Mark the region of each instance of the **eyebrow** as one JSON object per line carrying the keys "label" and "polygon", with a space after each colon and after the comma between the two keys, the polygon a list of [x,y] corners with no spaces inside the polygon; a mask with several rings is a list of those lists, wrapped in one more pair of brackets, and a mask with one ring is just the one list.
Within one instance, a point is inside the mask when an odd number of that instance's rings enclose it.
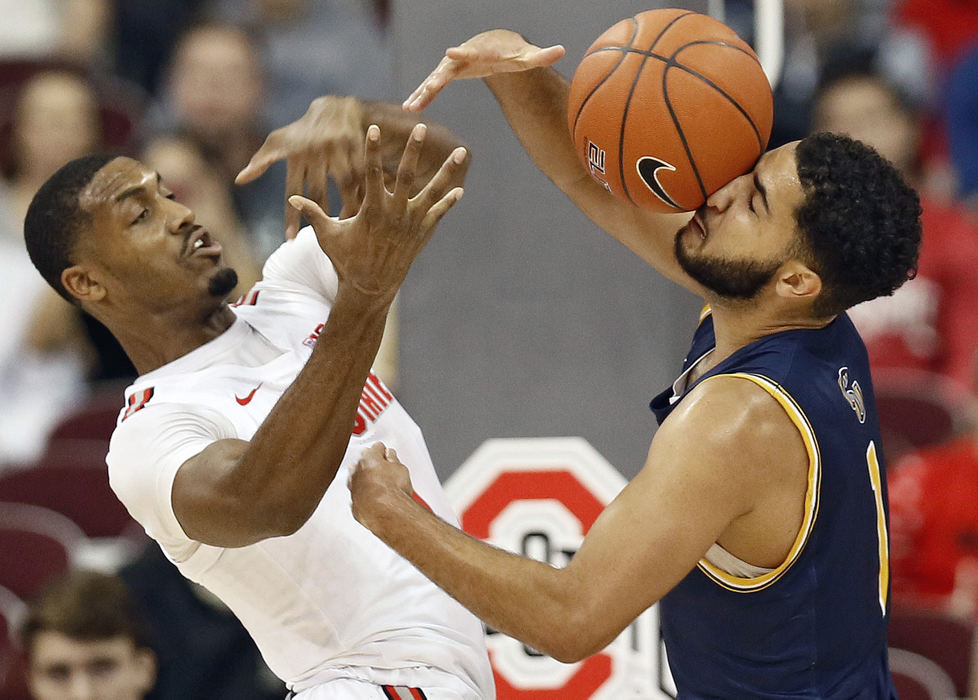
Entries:
{"label": "eyebrow", "polygon": [[753,181],[754,185],[762,197],[762,200],[766,209],[768,213],[770,213],[770,209],[767,197],[766,189],[764,185],[762,184],[756,171],[753,176]]}
{"label": "eyebrow", "polygon": [[[121,202],[127,199],[141,194],[145,192],[145,185],[140,184],[126,190],[115,198],[115,202]],[[156,181],[158,187],[161,184],[162,180],[161,176],[157,171],[156,176]]]}

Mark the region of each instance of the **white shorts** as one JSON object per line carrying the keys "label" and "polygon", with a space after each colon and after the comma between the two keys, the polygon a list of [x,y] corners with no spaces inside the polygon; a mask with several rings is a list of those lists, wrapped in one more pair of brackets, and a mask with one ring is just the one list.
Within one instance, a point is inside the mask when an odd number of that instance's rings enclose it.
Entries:
{"label": "white shorts", "polygon": [[413,689],[406,686],[384,686],[361,680],[345,678],[334,679],[289,696],[295,700],[480,700],[467,685],[451,676],[445,675],[423,688]]}

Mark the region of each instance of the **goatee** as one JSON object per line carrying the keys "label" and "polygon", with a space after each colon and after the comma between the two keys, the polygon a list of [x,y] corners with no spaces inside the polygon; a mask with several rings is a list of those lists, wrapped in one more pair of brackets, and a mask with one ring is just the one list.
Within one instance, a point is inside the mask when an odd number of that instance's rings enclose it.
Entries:
{"label": "goatee", "polygon": [[208,282],[208,292],[211,296],[223,299],[227,297],[237,285],[238,281],[238,277],[236,271],[228,267],[220,269]]}
{"label": "goatee", "polygon": [[727,258],[702,256],[695,258],[689,255],[682,243],[682,231],[675,237],[674,250],[676,258],[681,268],[693,279],[722,298],[741,300],[749,300],[755,297],[770,281],[783,263],[781,260],[739,260]]}

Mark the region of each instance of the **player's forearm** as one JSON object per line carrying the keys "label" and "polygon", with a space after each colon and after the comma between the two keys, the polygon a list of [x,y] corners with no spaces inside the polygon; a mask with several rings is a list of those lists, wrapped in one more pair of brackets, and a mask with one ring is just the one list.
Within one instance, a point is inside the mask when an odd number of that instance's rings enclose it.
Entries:
{"label": "player's forearm", "polygon": [[389,304],[367,303],[342,288],[309,360],[297,378],[276,404],[252,439],[236,468],[234,482],[246,500],[252,500],[256,513],[279,534],[288,534],[302,525],[314,511],[333,479],[347,449],[356,412],[370,368],[382,338]]}
{"label": "player's forearm", "polygon": [[576,661],[602,648],[614,637],[597,639],[602,633],[589,617],[588,607],[579,600],[581,588],[575,585],[569,572],[537,561],[520,557],[480,541],[455,528],[420,506],[407,493],[399,492],[395,502],[374,510],[384,513],[381,522],[370,522],[370,527],[378,537],[415,565],[420,571],[494,629],[513,637],[561,661],[570,662]]}
{"label": "player's forearm", "polygon": [[575,185],[590,178],[578,159],[567,128],[567,109],[569,83],[553,68],[536,68],[528,71],[497,74],[484,79],[492,91],[520,142],[539,168],[561,189],[570,195]]}

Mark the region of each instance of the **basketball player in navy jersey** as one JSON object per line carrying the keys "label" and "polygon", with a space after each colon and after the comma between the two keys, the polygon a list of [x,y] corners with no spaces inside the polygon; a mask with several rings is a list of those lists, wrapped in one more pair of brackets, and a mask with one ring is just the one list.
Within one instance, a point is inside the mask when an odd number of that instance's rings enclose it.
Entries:
{"label": "basketball player in navy jersey", "polygon": [[844,310],[860,301],[891,293],[913,274],[920,238],[918,198],[891,166],[868,147],[840,136],[821,133],[764,154],[753,170],[717,190],[694,215],[655,215],[610,196],[580,165],[565,124],[568,82],[548,66],[564,54],[560,46],[538,49],[513,32],[496,29],[451,50],[405,105],[420,111],[452,79],[484,77],[522,143],[538,165],[592,220],[669,278],[707,301],[679,378],[651,402],[659,424],[643,468],[596,521],[572,561],[562,570],[493,548],[444,523],[412,500],[410,480],[395,451],[378,444],[367,451],[351,477],[355,517],[491,626],[563,661],[577,661],[604,648],[640,613],[657,601],[673,674],[681,698],[889,698],[895,695],[888,670],[886,639],[889,591],[885,473],[866,351]]}

